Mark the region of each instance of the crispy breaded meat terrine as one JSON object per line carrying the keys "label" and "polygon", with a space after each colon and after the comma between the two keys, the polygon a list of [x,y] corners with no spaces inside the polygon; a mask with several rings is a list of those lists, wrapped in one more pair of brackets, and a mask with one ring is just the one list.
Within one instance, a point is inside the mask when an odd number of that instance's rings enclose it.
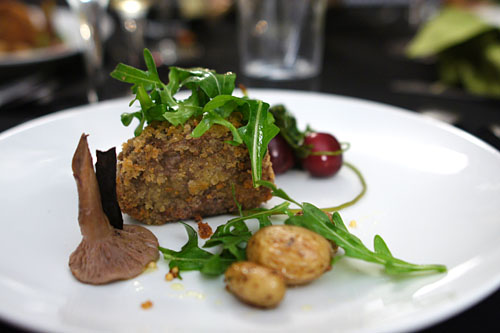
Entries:
{"label": "crispy breaded meat terrine", "polygon": [[[226,142],[232,140],[232,134],[226,126],[214,125],[202,136],[198,138],[192,137],[191,133],[198,123],[198,119],[190,119],[183,125],[174,126],[166,122],[153,122],[146,127],[140,135],[127,141],[118,157],[117,176],[117,193],[120,206],[123,212],[146,224],[157,225],[179,220],[234,212],[238,211],[234,198],[246,209],[254,208],[271,198],[270,190],[262,186],[257,188],[253,187],[249,154],[245,145],[234,146]],[[274,175],[268,153],[262,162],[262,179],[274,182]],[[238,117],[233,115],[231,121],[238,127]]]}

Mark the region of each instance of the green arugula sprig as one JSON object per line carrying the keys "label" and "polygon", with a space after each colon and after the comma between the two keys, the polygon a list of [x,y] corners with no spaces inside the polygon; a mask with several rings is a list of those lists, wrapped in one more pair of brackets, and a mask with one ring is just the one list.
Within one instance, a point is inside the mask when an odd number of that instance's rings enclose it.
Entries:
{"label": "green arugula sprig", "polygon": [[[446,272],[446,266],[440,265],[422,265],[410,263],[394,257],[382,237],[377,234],[374,238],[374,251],[369,250],[358,237],[349,232],[338,212],[334,212],[331,218],[327,213],[309,203],[299,203],[290,197],[286,192],[267,181],[259,181],[260,185],[270,188],[274,196],[284,199],[283,203],[270,209],[261,208],[249,215],[237,217],[230,220],[225,224],[218,227],[215,232],[203,247],[205,248],[220,246],[220,253],[213,254],[199,248],[194,230],[185,223],[189,238],[188,243],[178,252],[162,248],[160,249],[171,268],[176,266],[181,270],[196,270],[209,275],[219,275],[224,273],[227,268],[232,262],[246,260],[245,247],[252,234],[245,223],[250,220],[257,219],[261,228],[271,225],[270,216],[278,214],[283,214],[288,216],[284,223],[288,225],[294,225],[303,227],[313,231],[334,242],[344,250],[344,255],[334,257],[334,262],[343,257],[350,257],[382,265],[387,274],[397,275],[421,272]],[[288,208],[290,203],[298,205],[301,210],[302,214],[294,214],[294,211]]]}
{"label": "green arugula sprig", "polygon": [[180,272],[185,271],[197,270],[206,275],[215,276],[223,274],[229,265],[234,262],[246,259],[246,244],[252,235],[244,221],[255,219],[259,220],[259,228],[271,225],[269,217],[278,213],[285,213],[289,204],[285,202],[271,209],[267,209],[245,216],[237,217],[228,221],[226,224],[219,226],[209,240],[204,244],[203,248],[220,247],[219,252],[214,254],[203,249],[198,246],[198,240],[196,231],[189,225],[181,222],[184,226],[188,235],[188,241],[179,251],[175,251],[161,247],[159,249],[163,254],[165,260],[169,261],[169,268],[178,267]]}
{"label": "green arugula sprig", "polygon": [[[202,119],[192,132],[194,138],[200,137],[215,124],[225,126],[231,131],[233,138],[228,144],[238,145],[244,143],[249,150],[254,187],[262,175],[262,161],[266,153],[268,144],[274,136],[278,134],[279,128],[274,125],[274,118],[269,111],[269,105],[259,100],[254,100],[247,97],[240,98],[232,95],[235,85],[235,73],[218,74],[211,70],[200,68],[188,68],[170,67],[168,84],[164,84],[160,79],[154,60],[150,51],[145,48],[144,55],[147,70],[145,71],[120,63],[110,75],[114,78],[133,85],[132,90],[135,96],[130,105],[138,101],[141,108],[135,112],[122,114],[121,121],[125,126],[129,126],[134,118],[138,119],[139,123],[134,132],[135,136],[140,135],[145,125],[153,121],[167,121],[175,126],[182,125],[192,117],[198,117]],[[245,124],[237,129],[228,119],[233,112],[241,112]],[[191,94],[185,99],[178,99],[174,96],[183,88],[190,90]]]}
{"label": "green arugula sprig", "polygon": [[[355,258],[383,265],[387,274],[401,274],[415,272],[429,271],[446,272],[446,267],[442,265],[422,265],[414,264],[398,259],[393,256],[385,242],[380,235],[376,235],[374,239],[374,251],[369,250],[362,242],[359,238],[349,232],[338,212],[334,212],[331,219],[326,212],[309,203],[298,204],[296,201],[291,201],[300,206],[302,214],[297,214],[288,218],[284,223],[303,227],[313,231],[334,242],[344,250],[346,256]],[[292,200],[282,189],[278,189],[273,183],[260,181],[261,184],[271,188],[274,196],[277,196],[288,201]]]}
{"label": "green arugula sprig", "polygon": [[307,135],[315,131],[308,125],[304,131],[299,130],[296,119],[293,114],[286,109],[284,105],[279,104],[270,108],[269,111],[274,117],[276,126],[280,129],[280,134],[283,138],[293,150],[295,156],[300,159],[303,159],[311,155],[321,156],[322,155],[332,156],[341,155],[350,148],[350,144],[345,142],[341,143],[341,149],[336,151],[312,151],[312,146],[303,144]]}
{"label": "green arugula sprig", "polygon": [[165,260],[170,260],[169,268],[178,267],[180,272],[184,271],[197,270],[206,275],[211,275],[216,276],[222,274],[226,270],[229,265],[235,261],[234,257],[227,258],[226,253],[213,254],[198,247],[198,236],[196,232],[192,227],[185,223],[181,222],[184,226],[188,235],[188,242],[182,247],[180,251],[175,251],[161,247],[158,248],[163,254]]}

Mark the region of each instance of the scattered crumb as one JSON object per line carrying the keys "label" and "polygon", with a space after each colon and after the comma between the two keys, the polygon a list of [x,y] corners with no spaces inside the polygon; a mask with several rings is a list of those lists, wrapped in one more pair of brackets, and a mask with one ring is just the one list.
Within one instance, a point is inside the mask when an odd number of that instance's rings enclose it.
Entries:
{"label": "scattered crumb", "polygon": [[157,265],[155,261],[150,261],[152,262],[149,262],[146,266],[144,270],[144,273],[148,273],[156,271],[158,269]]}
{"label": "scattered crumb", "polygon": [[204,300],[206,298],[205,294],[196,291],[190,290],[186,292],[186,296],[192,298],[199,300]]}
{"label": "scattered crumb", "polygon": [[357,222],[355,220],[351,220],[349,224],[350,227],[352,228],[356,228],[357,226]]}
{"label": "scattered crumb", "polygon": [[165,280],[167,281],[171,281],[179,276],[179,268],[176,266],[175,266],[170,269],[170,271],[165,276]]}
{"label": "scattered crumb", "polygon": [[213,233],[212,228],[208,224],[201,221],[198,221],[198,233],[200,237],[200,238],[205,239],[210,238],[210,237]]}
{"label": "scattered crumb", "polygon": [[301,310],[304,311],[310,311],[312,310],[312,306],[307,304],[308,305],[305,305],[301,306]]}
{"label": "scattered crumb", "polygon": [[171,288],[174,290],[181,291],[185,289],[184,286],[180,283],[173,283],[172,285],[171,283]]}
{"label": "scattered crumb", "polygon": [[157,269],[157,265],[155,261],[151,261],[146,267],[148,270],[153,270]]}
{"label": "scattered crumb", "polygon": [[141,304],[141,308],[145,310],[148,309],[152,308],[153,304],[149,299],[148,301],[146,301]]}

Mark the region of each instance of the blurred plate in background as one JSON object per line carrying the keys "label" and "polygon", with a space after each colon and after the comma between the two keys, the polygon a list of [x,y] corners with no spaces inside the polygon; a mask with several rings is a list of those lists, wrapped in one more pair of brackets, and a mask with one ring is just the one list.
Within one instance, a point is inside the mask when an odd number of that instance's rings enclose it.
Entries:
{"label": "blurred plate in background", "polygon": [[[53,14],[53,25],[57,35],[61,38],[62,43],[47,47],[30,49],[9,53],[0,54],[0,67],[5,66],[12,66],[32,64],[44,62],[71,56],[81,52],[84,47],[84,42],[79,33],[79,24],[77,16],[71,12],[68,8],[58,7]],[[106,16],[101,25],[103,39],[106,40],[110,37],[114,30],[114,22],[110,16]],[[37,14],[38,9],[33,6],[33,13]]]}

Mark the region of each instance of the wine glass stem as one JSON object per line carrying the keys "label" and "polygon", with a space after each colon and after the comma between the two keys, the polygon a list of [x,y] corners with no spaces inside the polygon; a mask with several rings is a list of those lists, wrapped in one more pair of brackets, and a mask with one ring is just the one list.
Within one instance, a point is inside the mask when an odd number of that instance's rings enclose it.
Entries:
{"label": "wine glass stem", "polygon": [[87,89],[87,96],[90,103],[98,102],[99,98],[99,89],[102,78],[103,56],[103,51],[102,42],[99,29],[99,24],[102,20],[104,15],[104,8],[96,2],[92,1],[79,7],[78,12],[80,23],[80,33],[84,42],[84,57],[88,82]]}

